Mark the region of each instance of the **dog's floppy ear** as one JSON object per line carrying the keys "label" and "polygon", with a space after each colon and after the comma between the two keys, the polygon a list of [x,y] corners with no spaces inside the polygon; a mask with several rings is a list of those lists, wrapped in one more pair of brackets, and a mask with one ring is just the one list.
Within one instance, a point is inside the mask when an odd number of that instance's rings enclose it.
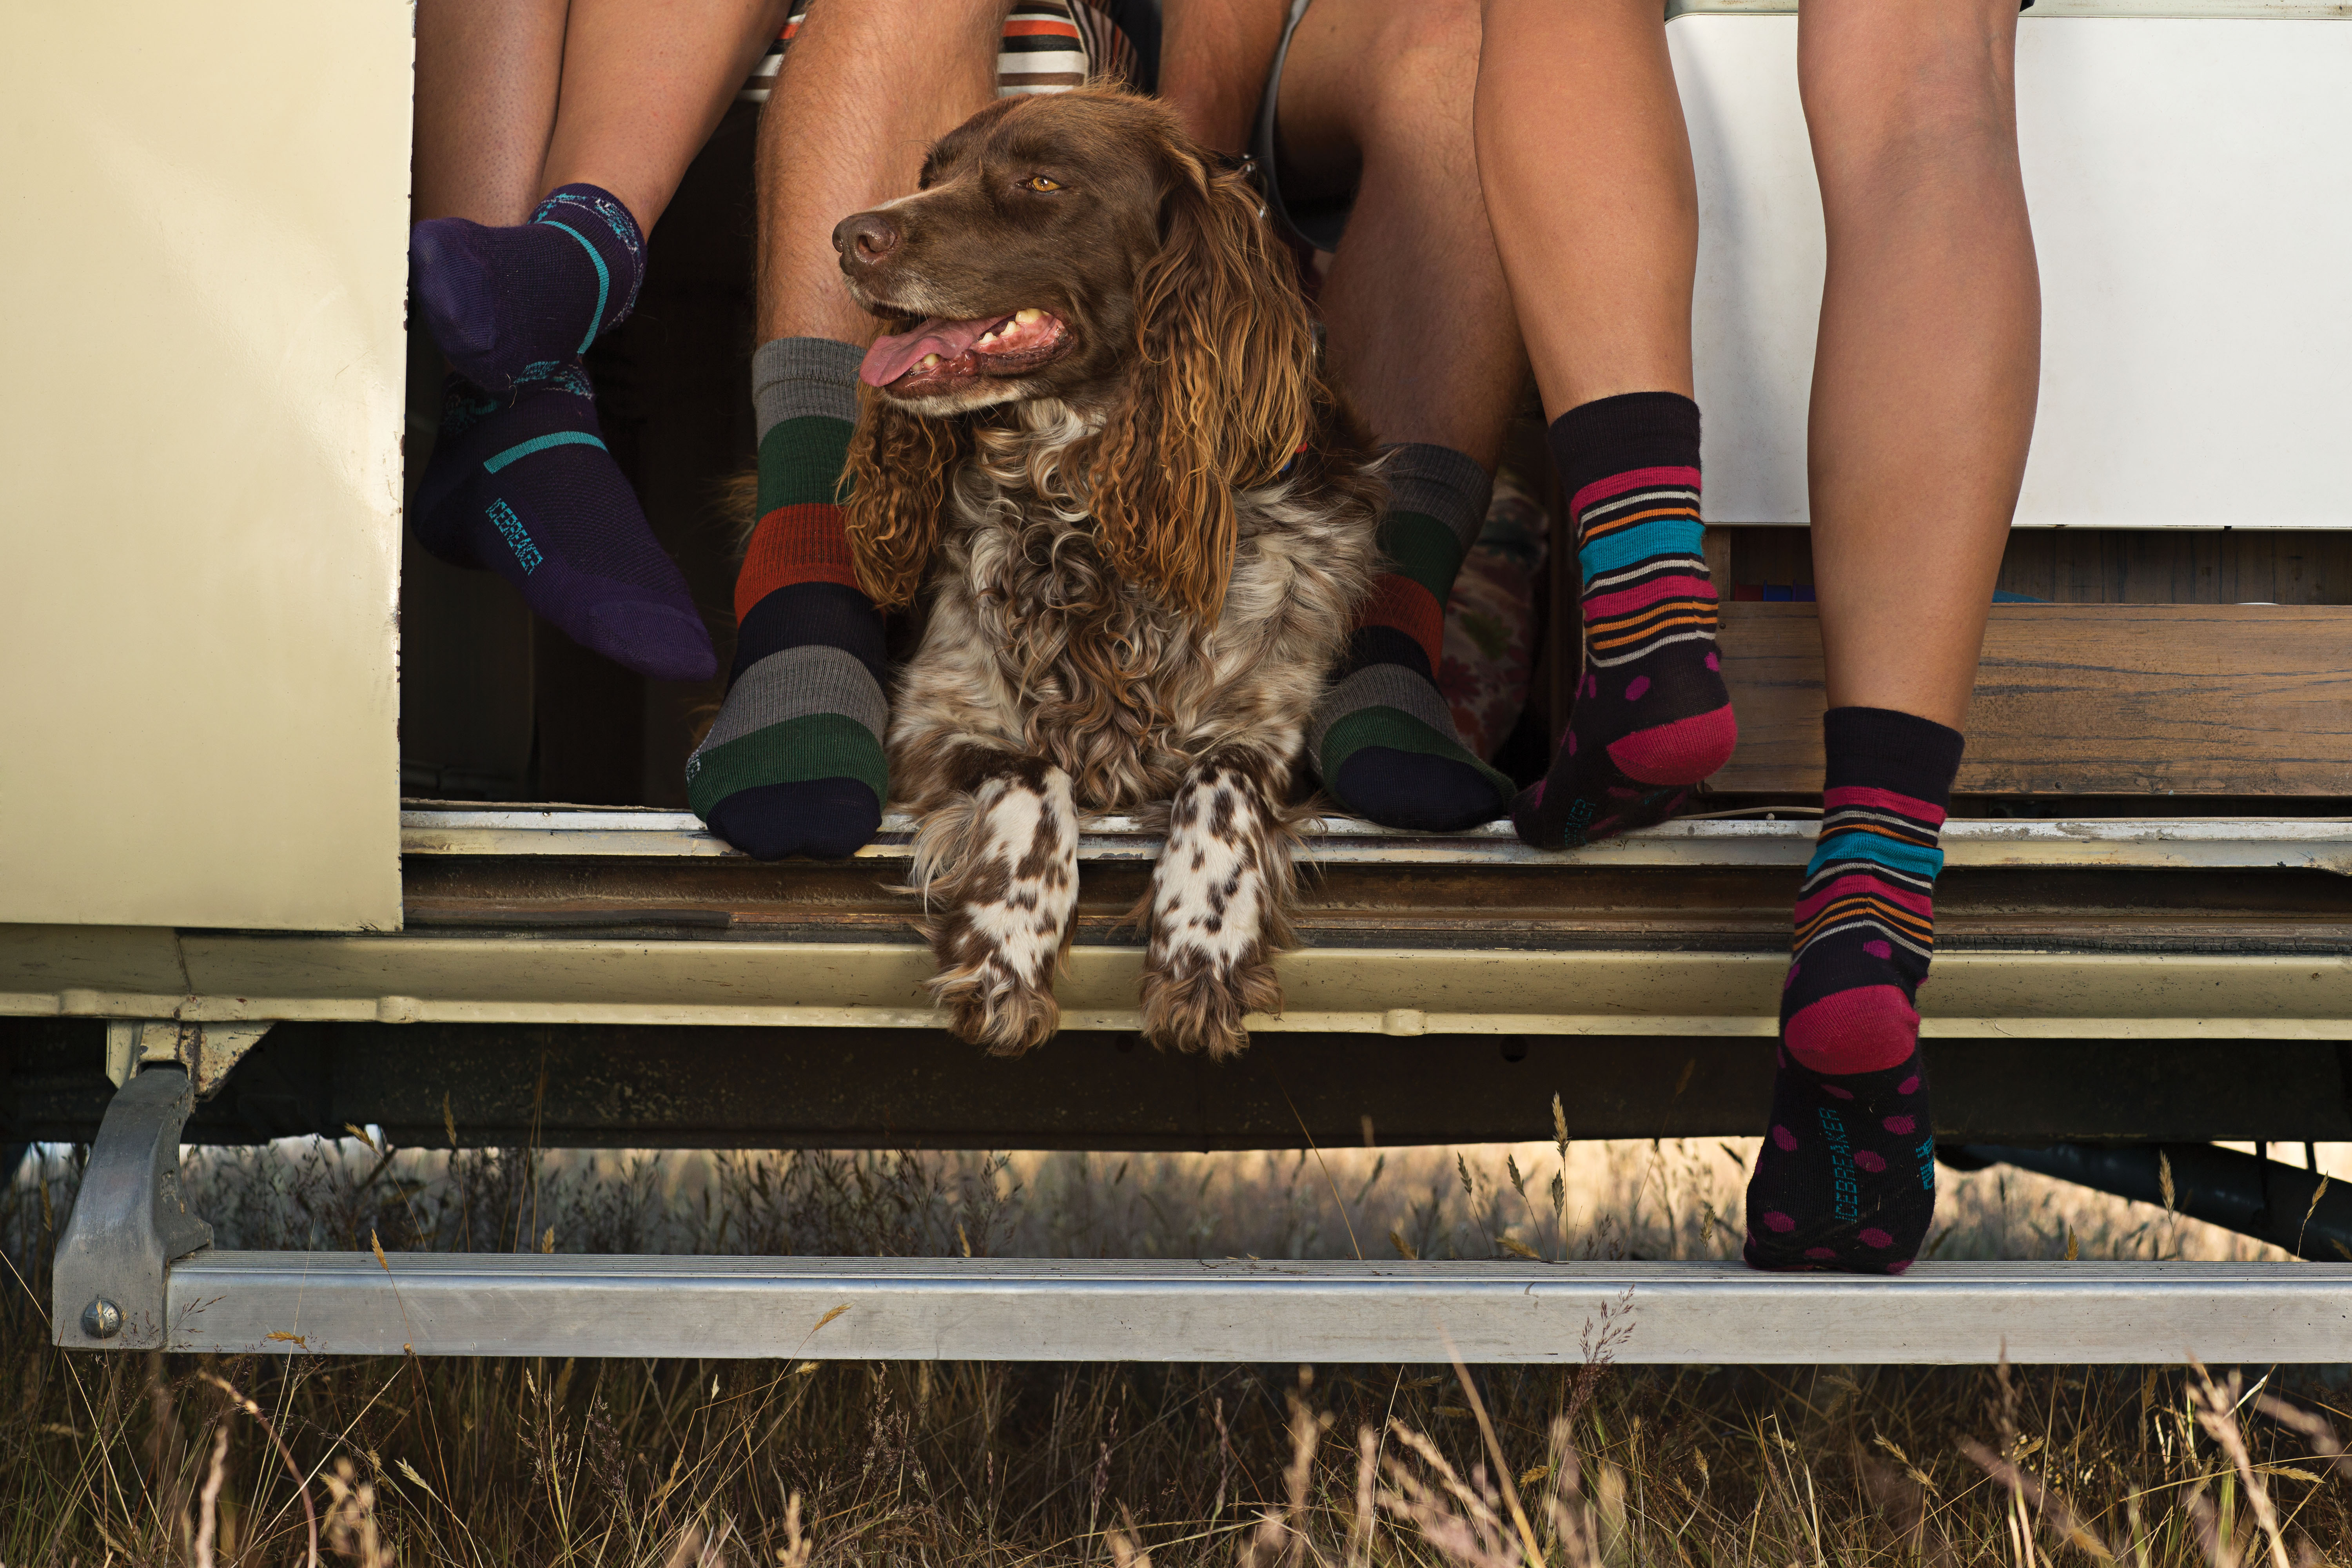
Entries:
{"label": "dog's floppy ear", "polygon": [[850,445],[843,509],[853,563],[860,588],[883,609],[911,605],[921,586],[928,563],[939,539],[952,476],[965,456],[971,440],[967,421],[961,417],[926,418],[906,411],[877,392],[861,388],[861,416]]}
{"label": "dog's floppy ear", "polygon": [[1094,443],[1086,479],[1099,537],[1113,567],[1170,604],[1213,626],[1221,611],[1237,542],[1232,489],[1269,482],[1292,460],[1311,428],[1318,377],[1308,311],[1292,279],[1292,262],[1260,216],[1261,200],[1238,174],[1211,172],[1195,153],[1171,145],[1165,157],[1172,179],[1160,207],[1161,249],[1140,271],[1136,287],[1138,355],[1128,387]]}

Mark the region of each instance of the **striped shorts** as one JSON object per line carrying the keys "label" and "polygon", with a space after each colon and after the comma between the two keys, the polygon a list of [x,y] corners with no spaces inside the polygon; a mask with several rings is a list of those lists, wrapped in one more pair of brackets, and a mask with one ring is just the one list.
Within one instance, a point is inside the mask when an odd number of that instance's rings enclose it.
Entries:
{"label": "striped shorts", "polygon": [[[998,54],[998,95],[1002,97],[1062,91],[1092,79],[1108,78],[1142,91],[1150,89],[1139,52],[1101,0],[1030,0],[1013,6],[1003,26]],[[816,0],[798,0],[782,28],[737,96],[740,102],[765,103],[785,51]]]}

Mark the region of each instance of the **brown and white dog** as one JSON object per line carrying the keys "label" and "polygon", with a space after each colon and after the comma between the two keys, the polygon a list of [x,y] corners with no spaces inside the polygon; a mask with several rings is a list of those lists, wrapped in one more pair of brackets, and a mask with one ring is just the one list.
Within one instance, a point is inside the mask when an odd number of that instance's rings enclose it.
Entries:
{"label": "brown and white dog", "polygon": [[1247,183],[1215,168],[1157,102],[1102,88],[999,101],[933,146],[916,193],[843,220],[833,238],[859,305],[901,326],[869,352],[845,510],[859,584],[881,605],[928,605],[919,647],[897,682],[887,745],[895,801],[919,816],[915,876],[940,971],[930,984],[960,1037],[1008,1055],[1036,1046],[1058,1025],[1052,981],[1074,932],[1078,819],[1092,813],[1166,811],[1167,838],[1144,903],[1143,1034],[1155,1043],[1227,1055],[1246,1044],[1243,1016],[1281,1006],[1271,956],[1285,945],[1294,885],[1288,798],[1307,721],[1372,574],[1381,487],[1363,429],[1321,377],[1309,315]]}

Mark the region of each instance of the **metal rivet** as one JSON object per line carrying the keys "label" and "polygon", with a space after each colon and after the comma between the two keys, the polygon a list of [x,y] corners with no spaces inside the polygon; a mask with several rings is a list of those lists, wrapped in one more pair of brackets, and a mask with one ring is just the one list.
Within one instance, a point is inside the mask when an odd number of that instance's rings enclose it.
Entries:
{"label": "metal rivet", "polygon": [[110,1339],[121,1331],[123,1321],[121,1310],[114,1302],[101,1296],[92,1299],[81,1314],[81,1324],[86,1335],[95,1339]]}

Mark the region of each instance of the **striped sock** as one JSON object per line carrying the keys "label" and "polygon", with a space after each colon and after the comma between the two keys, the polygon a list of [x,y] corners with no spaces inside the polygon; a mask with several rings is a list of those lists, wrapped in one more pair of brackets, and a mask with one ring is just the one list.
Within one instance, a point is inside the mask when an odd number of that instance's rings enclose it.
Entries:
{"label": "striped sock", "polygon": [[1349,812],[1392,828],[1456,831],[1502,816],[1511,783],[1463,747],[1435,679],[1443,644],[1444,609],[1459,563],[1484,522],[1492,479],[1477,463],[1454,449],[1430,444],[1405,444],[1389,448],[1390,508],[1380,527],[1380,542],[1390,567],[1375,582],[1330,688],[1314,711],[1307,740],[1309,755],[1330,795]]}
{"label": "striped sock", "polygon": [[418,224],[412,232],[411,250],[418,310],[453,368],[479,386],[504,393],[533,370],[569,364],[630,313],[643,279],[644,238],[634,217],[618,199],[592,184],[560,186],[520,226],[488,226],[453,216]]}
{"label": "striped sock", "polygon": [[689,804],[714,833],[757,858],[845,858],[874,836],[887,795],[884,637],[881,616],[856,584],[836,494],[856,416],[857,348],[826,339],[795,338],[770,341],[753,357],[754,396],[760,428],[759,522],[747,549],[736,588],[738,642],[730,690],[710,731],[687,764]]}
{"label": "striped sock", "polygon": [[1698,407],[1687,398],[1665,392],[1619,395],[1580,405],[1555,421],[1549,432],[1574,524],[1583,589],[1585,668],[1565,739],[1546,778],[1514,801],[1512,816],[1523,838],[1540,848],[1577,847],[1664,819],[1681,804],[1691,787],[1726,763],[1737,742],[1737,729],[1716,650],[1717,595],[1701,551]]}
{"label": "striped sock", "polygon": [[1793,955],[1784,987],[1771,1127],[1748,1184],[1747,1260],[1758,1268],[1899,1274],[1915,1258],[1933,1216],[1933,1131],[1914,1002],[1933,954],[1933,888],[1944,859],[1937,843],[1964,743],[1958,731],[1901,711],[1848,706],[1824,715],[1827,769],[1823,822],[1795,909]]}
{"label": "striped sock", "polygon": [[681,574],[652,531],[634,491],[603,443],[589,379],[575,363],[528,376],[504,397],[493,397],[457,375],[447,378],[441,426],[410,513],[415,532],[429,550],[456,564],[493,569],[519,588],[533,611],[582,645],[654,679],[702,680],[716,669],[711,640]]}

